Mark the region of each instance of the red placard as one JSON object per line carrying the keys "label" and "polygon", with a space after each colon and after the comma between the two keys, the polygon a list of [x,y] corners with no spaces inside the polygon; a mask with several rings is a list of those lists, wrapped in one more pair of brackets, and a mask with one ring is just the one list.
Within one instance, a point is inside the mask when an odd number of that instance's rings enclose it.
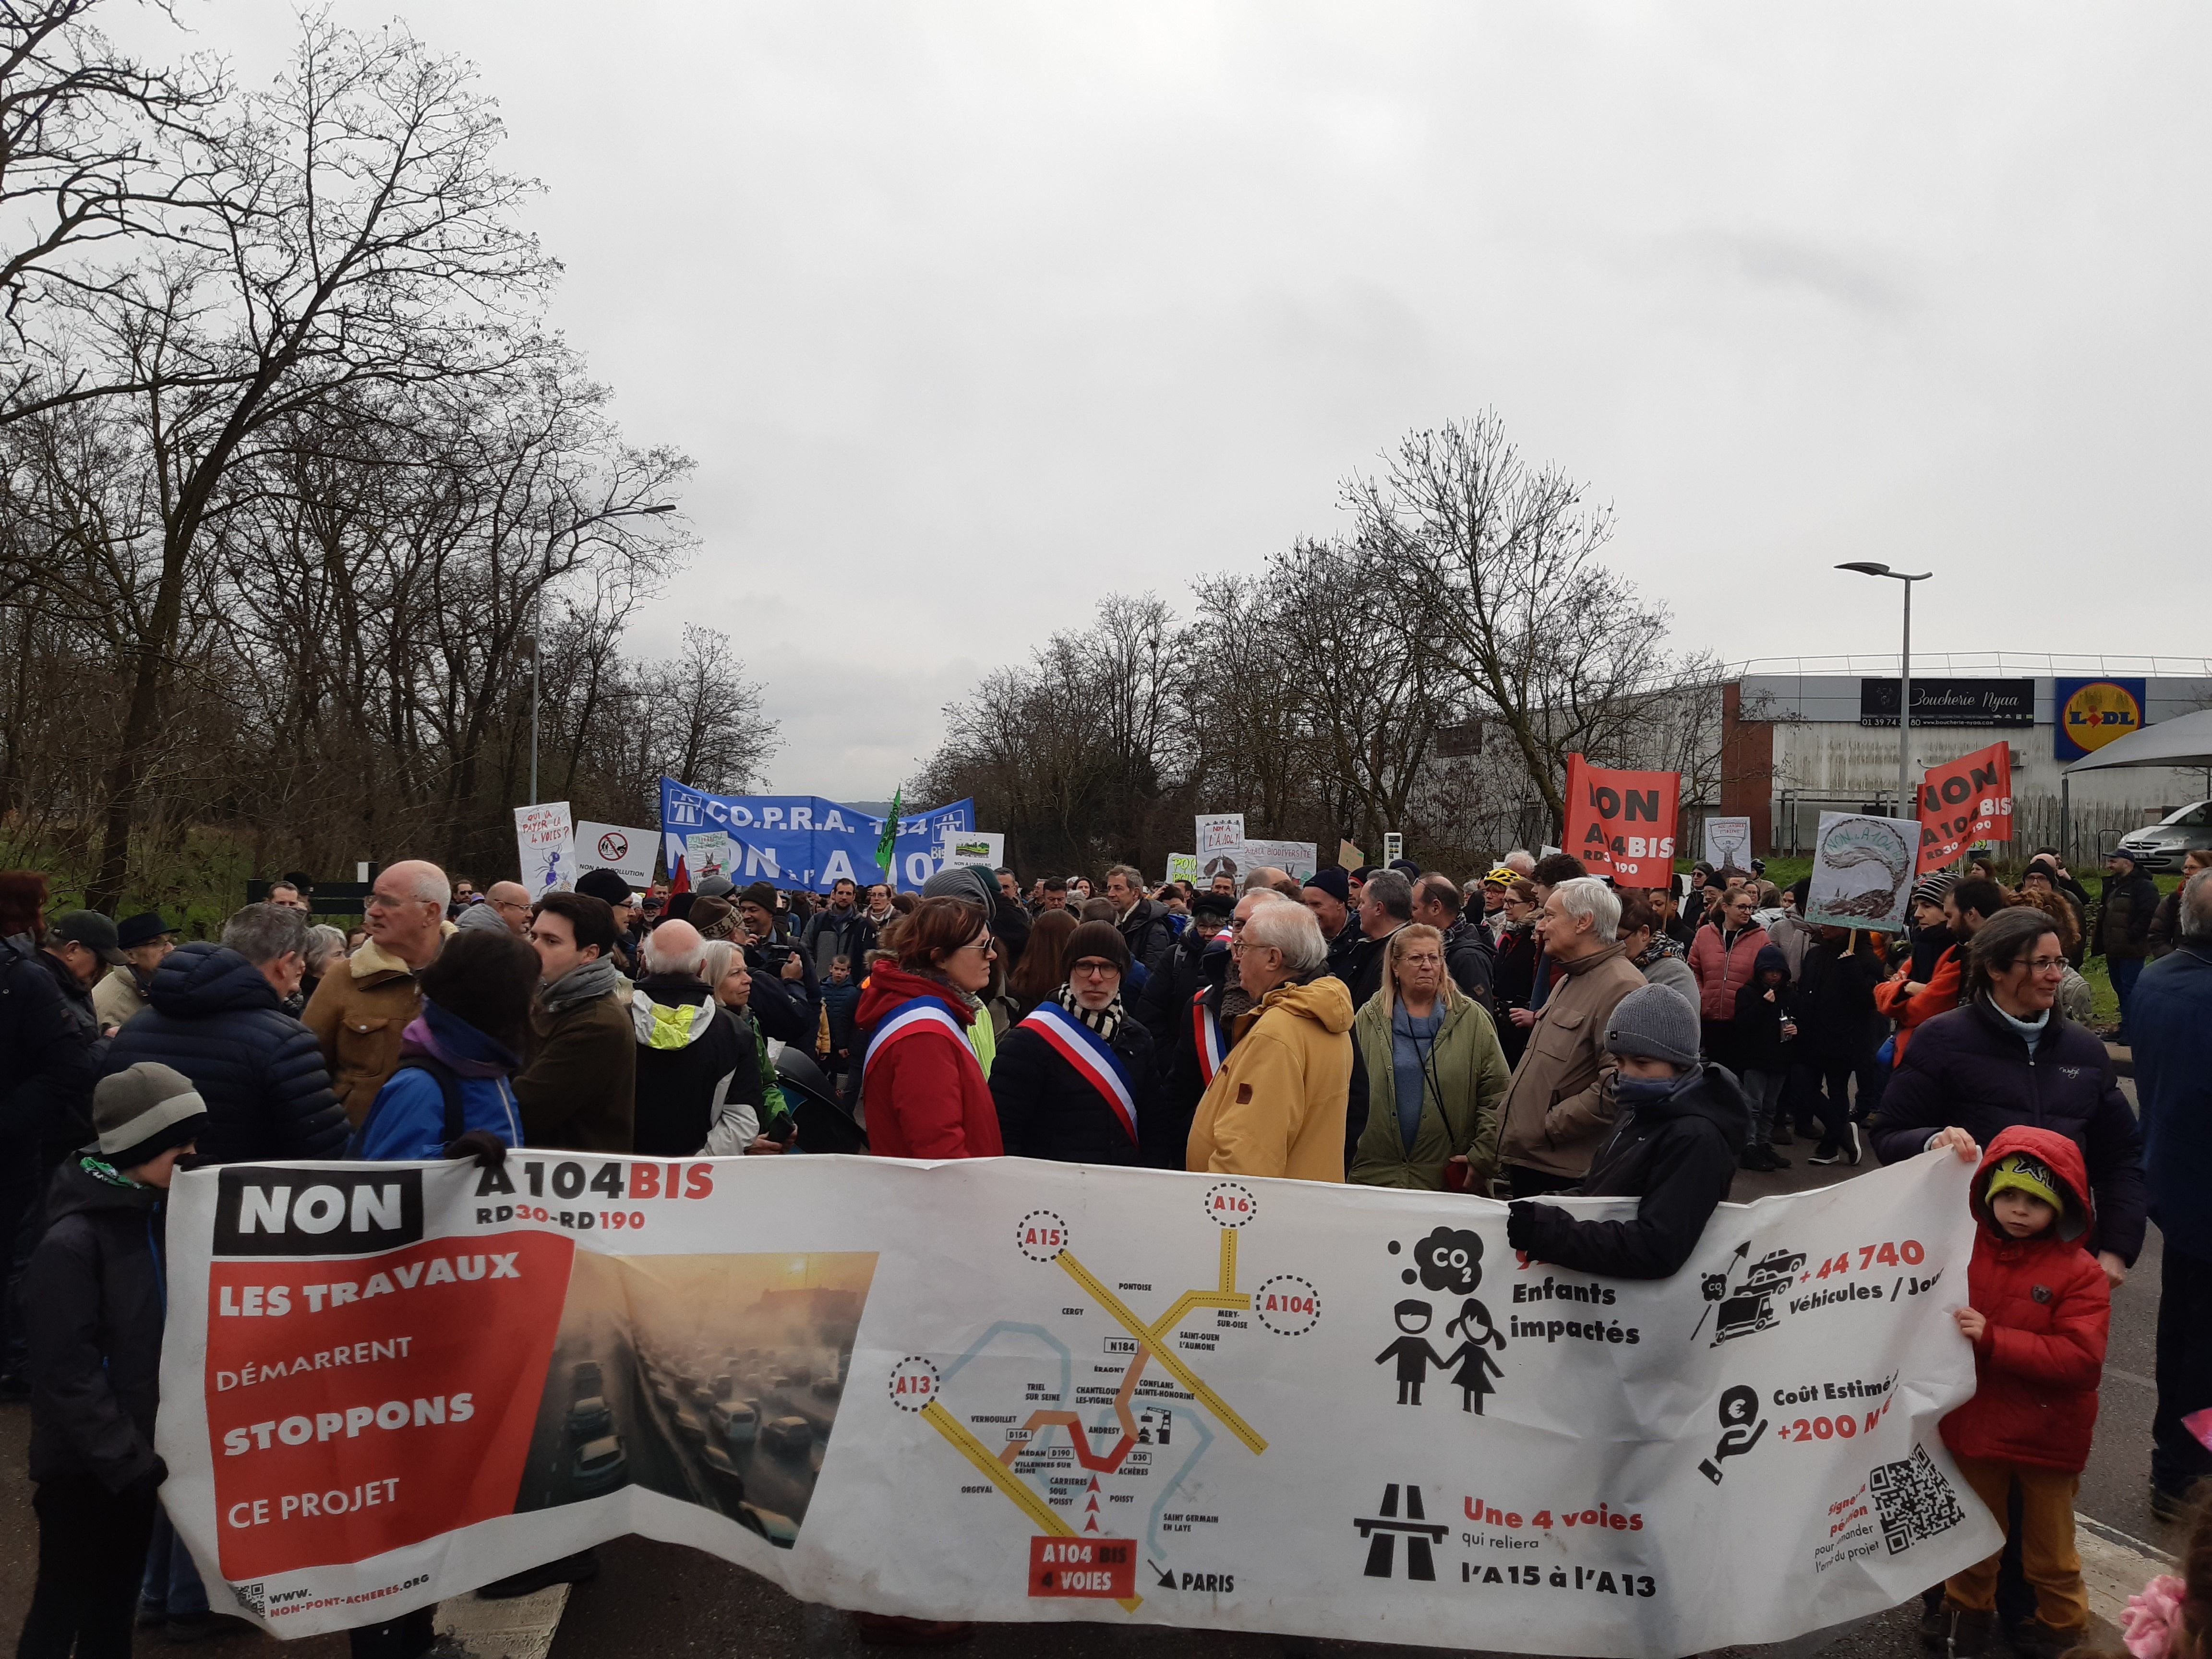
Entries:
{"label": "red placard", "polygon": [[1032,1536],[1028,1592],[1033,1597],[1087,1597],[1123,1599],[1135,1595],[1134,1546],[1131,1540]]}
{"label": "red placard", "polygon": [[1671,878],[1679,818],[1680,774],[1668,772],[1607,769],[1590,766],[1580,755],[1571,755],[1568,765],[1565,850],[1580,860],[1591,876],[1611,876],[1621,886],[1647,888],[1664,885]]}
{"label": "red placard", "polygon": [[2012,839],[2013,805],[2008,744],[2001,742],[1926,772],[1918,793],[1918,817],[1923,829],[1917,872],[1924,874],[1955,861],[1969,842]]}
{"label": "red placard", "polygon": [[206,1380],[223,1577],[236,1583],[327,1563],[357,1561],[513,1510],[567,1291],[574,1242],[556,1233],[525,1231],[425,1241],[380,1255],[307,1260],[215,1260],[210,1269]]}

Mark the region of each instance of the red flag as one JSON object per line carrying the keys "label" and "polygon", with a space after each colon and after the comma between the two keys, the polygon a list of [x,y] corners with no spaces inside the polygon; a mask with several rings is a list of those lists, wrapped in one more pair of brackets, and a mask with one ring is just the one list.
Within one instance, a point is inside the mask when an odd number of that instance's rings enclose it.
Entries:
{"label": "red flag", "polygon": [[2008,744],[2001,742],[1946,764],[1927,769],[1918,795],[1918,815],[1923,831],[1917,872],[1923,874],[1954,862],[1970,841],[2012,839],[2013,807]]}
{"label": "red flag", "polygon": [[1578,754],[1569,757],[1565,847],[1595,876],[1610,875],[1621,886],[1649,888],[1665,884],[1671,878],[1679,813],[1680,774],[1667,772],[1602,769],[1591,766]]}
{"label": "red flag", "polygon": [[671,896],[690,891],[690,885],[686,859],[679,854],[671,874],[669,886]]}

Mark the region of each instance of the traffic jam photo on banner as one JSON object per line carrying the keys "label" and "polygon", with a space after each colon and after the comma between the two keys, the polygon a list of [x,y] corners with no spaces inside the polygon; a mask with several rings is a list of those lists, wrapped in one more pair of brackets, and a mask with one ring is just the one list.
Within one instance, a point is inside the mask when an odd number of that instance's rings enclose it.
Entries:
{"label": "traffic jam photo on banner", "polygon": [[[1998,1534],[1944,1451],[1936,1424],[1973,1389],[1972,1352],[1954,1327],[1972,1239],[1964,1163],[1934,1153],[1824,1189],[1720,1207],[1685,1268],[1664,1281],[1608,1280],[1517,1257],[1497,1201],[1314,1183],[997,1159],[933,1164],[865,1158],[650,1160],[515,1151],[502,1164],[252,1164],[179,1173],[169,1224],[171,1315],[157,1444],[173,1472],[163,1497],[216,1598],[285,1638],[368,1625],[630,1532],[710,1551],[817,1603],[932,1619],[1099,1620],[1447,1645],[1651,1659],[1786,1638],[1891,1607],[1995,1550]],[[1632,1215],[1632,1201],[1567,1199],[1578,1213]]]}

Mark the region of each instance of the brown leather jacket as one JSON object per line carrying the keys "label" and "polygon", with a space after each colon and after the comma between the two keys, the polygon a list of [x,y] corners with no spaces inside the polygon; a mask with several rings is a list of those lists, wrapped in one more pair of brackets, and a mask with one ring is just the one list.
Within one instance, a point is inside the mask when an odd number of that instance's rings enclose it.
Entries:
{"label": "brown leather jacket", "polygon": [[1614,1123],[1617,1109],[1607,1085],[1617,1067],[1604,1047],[1605,1027],[1616,1004],[1646,981],[1616,944],[1572,962],[1553,961],[1553,987],[1514,1074],[1502,1111],[1500,1161],[1563,1176],[1583,1177]]}
{"label": "brown leather jacket", "polygon": [[351,1124],[358,1128],[383,1085],[398,1066],[402,1031],[420,1012],[421,995],[416,977],[407,965],[371,940],[324,975],[301,1017],[319,1043],[334,1091]]}

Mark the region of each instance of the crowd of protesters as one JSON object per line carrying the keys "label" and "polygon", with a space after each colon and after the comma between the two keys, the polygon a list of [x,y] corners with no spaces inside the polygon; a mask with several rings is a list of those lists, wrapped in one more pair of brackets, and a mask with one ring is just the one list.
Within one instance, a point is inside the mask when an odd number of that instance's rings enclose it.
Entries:
{"label": "crowd of protesters", "polygon": [[[279,881],[208,941],[184,944],[163,916],[54,910],[42,876],[0,873],[1,1235],[15,1246],[0,1324],[0,1389],[32,1394],[42,1567],[23,1652],[126,1652],[133,1618],[186,1640],[222,1625],[160,1510],[153,1432],[161,1196],[179,1160],[499,1158],[516,1146],[672,1157],[854,1150],[898,1158],[1021,1157],[1495,1195],[1510,1200],[1509,1239],[1534,1259],[1601,1275],[1660,1279],[1680,1269],[1738,1170],[1775,1171],[1800,1143],[1823,1165],[1950,1149],[1978,1164],[1971,1339],[1987,1400],[2013,1393],[2014,1417],[2096,1384],[2106,1297],[2124,1283],[2152,1218],[2166,1231],[2153,1486],[2165,1516],[2212,1462],[2182,1419],[2212,1405],[2212,1225],[2195,1182],[2212,1141],[2212,882],[2198,869],[2171,896],[2119,858],[2095,902],[2047,849],[2008,890],[1980,868],[1921,881],[1906,933],[1887,935],[1809,922],[1805,881],[1784,891],[1751,871],[1693,869],[1686,884],[1621,890],[1565,854],[1513,851],[1467,884],[1411,863],[1150,886],[1127,865],[1091,879],[950,866],[911,894],[842,880],[819,896],[713,878],[677,892],[598,869],[537,900],[514,881],[476,887],[419,860],[380,870],[354,935],[316,925],[305,883]],[[2054,1652],[2079,1634],[2079,1568],[2053,1492],[2087,1455],[2087,1431],[2027,1448],[1987,1403],[1953,1442],[1972,1482],[2023,1540],[2036,1607],[2012,1620],[2021,1652]],[[1930,1642],[1971,1659],[1989,1640],[2002,1590],[1994,1562],[1930,1596]],[[2087,1018],[2087,954],[2105,958],[2142,1094],[2142,1131]],[[2057,1313],[2023,1315],[2004,1292],[2030,1252],[2072,1250]],[[428,1613],[356,1632],[356,1652],[413,1656],[430,1645]],[[1634,1217],[1597,1223],[1542,1200],[1563,1193],[1635,1199]],[[486,1589],[514,1595],[595,1571],[589,1552]],[[2020,1360],[2022,1318],[2071,1357],[2043,1374]],[[899,1621],[862,1621],[881,1640],[929,1636]]]}

